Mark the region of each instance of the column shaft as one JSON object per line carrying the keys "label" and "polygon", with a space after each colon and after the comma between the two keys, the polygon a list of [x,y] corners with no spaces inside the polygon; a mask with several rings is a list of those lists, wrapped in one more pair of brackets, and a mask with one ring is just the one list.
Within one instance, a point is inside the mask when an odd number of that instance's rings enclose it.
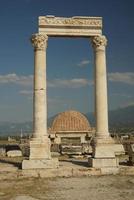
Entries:
{"label": "column shaft", "polygon": [[34,103],[33,105],[34,107],[33,112],[34,110],[33,117],[34,133],[34,137],[41,137],[45,135],[47,135],[47,107],[46,90],[46,51],[36,50],[35,53],[35,61],[34,59],[35,64],[34,75],[35,73],[34,80]]}
{"label": "column shaft", "polygon": [[108,125],[108,112],[107,93],[107,82],[106,63],[106,57],[105,53],[106,39],[104,36],[96,36],[95,38],[94,36],[93,42],[95,58],[95,98],[95,104],[96,122],[96,137],[101,137],[99,138],[107,137],[109,136]]}
{"label": "column shaft", "polygon": [[34,85],[33,104],[33,138],[42,138],[45,136],[47,136],[47,103],[46,80],[46,58],[47,36],[36,34],[34,35],[33,35],[31,40],[34,47]]}

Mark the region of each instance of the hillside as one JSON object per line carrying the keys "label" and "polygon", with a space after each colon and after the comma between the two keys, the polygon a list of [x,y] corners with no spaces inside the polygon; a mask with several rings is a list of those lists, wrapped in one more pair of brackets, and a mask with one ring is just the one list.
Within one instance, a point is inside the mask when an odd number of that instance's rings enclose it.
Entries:
{"label": "hillside", "polygon": [[[134,127],[134,106],[129,106],[127,107],[118,109],[110,111],[109,112],[109,126],[112,127]],[[94,125],[95,123],[95,119],[93,113],[87,113],[86,115],[91,124]]]}
{"label": "hillside", "polygon": [[[122,108],[115,110],[109,111],[109,124],[110,128],[134,128],[134,106],[127,106],[129,107]],[[32,132],[32,122],[15,123],[11,122],[0,122],[0,136],[5,135],[19,135],[22,133],[20,132],[31,134]],[[86,115],[88,119],[91,124],[91,126],[94,126],[95,124],[95,119],[93,115],[93,113],[88,113],[84,115]],[[48,127],[51,127],[52,122],[54,119],[56,115],[51,117],[48,120]]]}
{"label": "hillside", "polygon": [[111,126],[115,126],[118,127],[118,126],[122,127],[126,126],[124,127],[134,127],[134,106],[127,106],[129,107],[122,108],[115,110],[109,112],[109,123]]}

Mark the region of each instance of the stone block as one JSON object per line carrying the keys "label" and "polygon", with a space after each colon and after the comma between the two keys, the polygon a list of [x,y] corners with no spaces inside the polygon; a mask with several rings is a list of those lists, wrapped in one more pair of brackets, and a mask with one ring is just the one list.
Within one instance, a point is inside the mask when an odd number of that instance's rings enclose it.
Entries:
{"label": "stone block", "polygon": [[72,177],[72,167],[61,167],[63,168],[59,168],[58,171],[58,177]]}
{"label": "stone block", "polygon": [[101,169],[101,175],[114,175],[119,174],[119,168],[117,167],[104,167],[102,168]]}
{"label": "stone block", "polygon": [[37,160],[43,160],[44,158],[44,160],[48,159],[49,160],[51,159],[50,144],[50,140],[47,138],[46,137],[44,141],[36,140],[34,140],[30,141],[30,160],[34,159],[33,160],[39,159]]}
{"label": "stone block", "polygon": [[57,169],[48,169],[42,170],[43,169],[39,170],[39,172],[38,173],[41,178],[46,178],[57,177],[58,175],[57,171],[59,170]]}
{"label": "stone block", "polygon": [[72,173],[74,174],[71,174],[75,177],[84,176],[90,176],[94,174],[95,176],[98,172],[98,170],[96,170],[93,168],[73,168]]}
{"label": "stone block", "polygon": [[121,167],[120,168],[120,175],[134,175],[134,166],[123,166]]}
{"label": "stone block", "polygon": [[120,155],[125,154],[124,148],[122,144],[105,144],[101,145],[102,144],[98,145],[95,147],[94,157],[97,158],[115,158],[116,155]]}
{"label": "stone block", "polygon": [[37,170],[35,169],[24,169],[26,170],[22,170],[22,172],[21,177],[26,178],[27,177],[28,178],[32,177],[37,178],[39,177],[39,174]]}
{"label": "stone block", "polygon": [[98,168],[109,167],[118,167],[118,159],[116,158],[89,158],[88,161],[90,167]]}
{"label": "stone block", "polygon": [[22,152],[19,150],[11,150],[7,152],[7,156],[10,157],[21,157],[22,156]]}
{"label": "stone block", "polygon": [[115,153],[115,155],[124,155],[125,154],[125,150],[122,144],[114,144],[113,148]]}
{"label": "stone block", "polygon": [[37,160],[33,159],[27,160],[23,160],[22,165],[22,169],[45,169],[58,168],[59,166],[59,162],[57,158],[52,158],[50,159],[35,159]]}
{"label": "stone block", "polygon": [[74,145],[61,145],[61,153],[64,154],[82,154],[82,147],[80,144],[79,146],[77,145],[78,146]]}
{"label": "stone block", "polygon": [[115,153],[114,152],[112,148],[111,150],[111,145],[97,145],[95,148],[95,156],[93,157],[98,158],[114,158],[115,157]]}

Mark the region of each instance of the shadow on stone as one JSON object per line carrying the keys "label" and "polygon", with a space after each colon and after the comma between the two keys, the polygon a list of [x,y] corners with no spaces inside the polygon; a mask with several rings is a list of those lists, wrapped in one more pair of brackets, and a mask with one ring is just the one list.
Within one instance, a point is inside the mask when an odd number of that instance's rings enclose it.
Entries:
{"label": "shadow on stone", "polygon": [[87,161],[73,160],[72,159],[72,164],[73,164],[85,167],[89,167],[89,165]]}
{"label": "shadow on stone", "polygon": [[88,161],[84,160],[76,160],[68,159],[64,159],[66,160],[62,160],[62,163],[66,162],[64,163],[70,163],[71,165],[71,163],[78,166],[89,167]]}
{"label": "shadow on stone", "polygon": [[3,159],[1,157],[0,162],[1,163],[6,164],[10,164],[18,168],[18,169],[22,169],[21,168],[22,165],[20,161],[17,161],[13,160],[15,161],[11,160]]}

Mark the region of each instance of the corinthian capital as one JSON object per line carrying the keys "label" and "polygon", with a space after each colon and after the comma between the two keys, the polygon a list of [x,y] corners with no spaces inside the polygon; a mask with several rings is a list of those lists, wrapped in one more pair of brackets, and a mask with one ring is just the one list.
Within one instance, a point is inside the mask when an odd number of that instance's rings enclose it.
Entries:
{"label": "corinthian capital", "polygon": [[31,38],[31,41],[33,46],[35,50],[45,50],[47,48],[47,44],[48,36],[46,35],[44,35],[36,33],[37,34],[33,34]]}
{"label": "corinthian capital", "polygon": [[92,37],[92,44],[94,48],[101,48],[106,46],[107,44],[107,40],[105,36],[101,35],[102,36],[96,36]]}

